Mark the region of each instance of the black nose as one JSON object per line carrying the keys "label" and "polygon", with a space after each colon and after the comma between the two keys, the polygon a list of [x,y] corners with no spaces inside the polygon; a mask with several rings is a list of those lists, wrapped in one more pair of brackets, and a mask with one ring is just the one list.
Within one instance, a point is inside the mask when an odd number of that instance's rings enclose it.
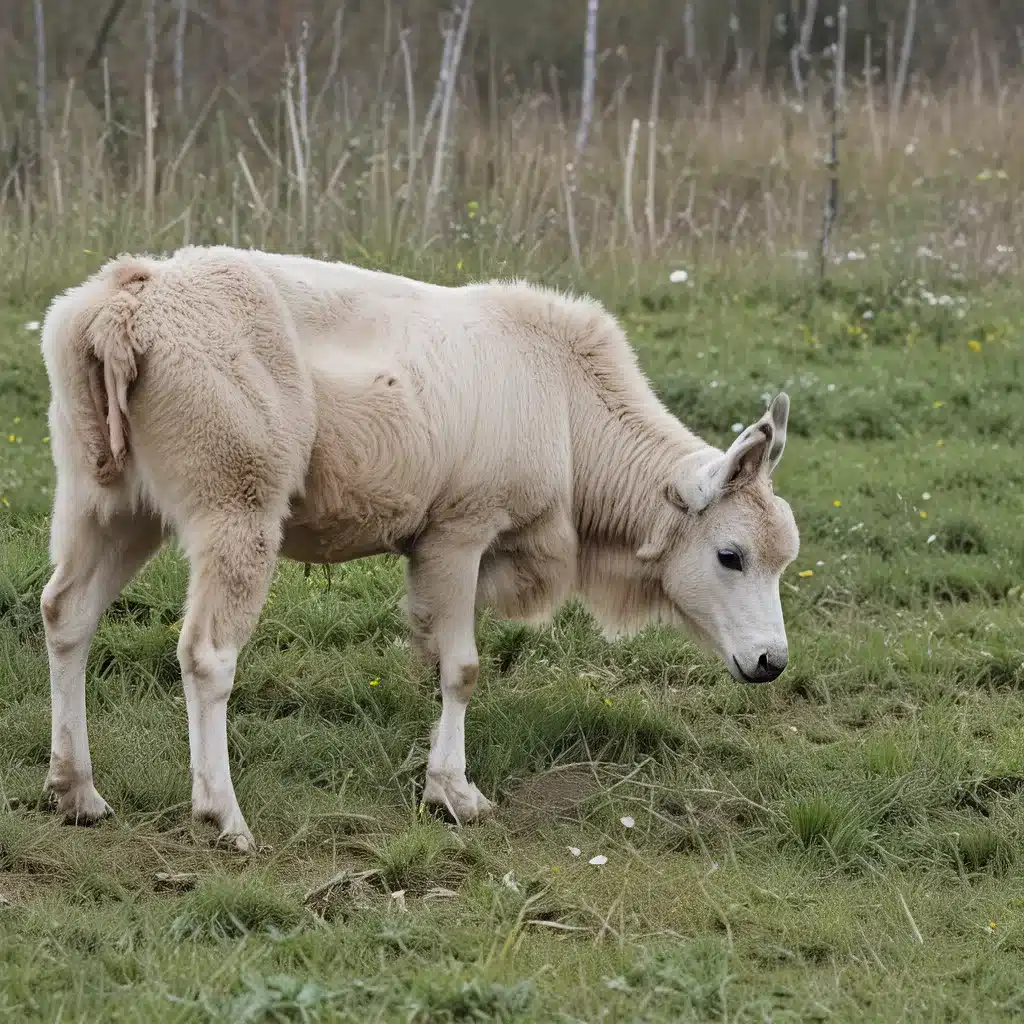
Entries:
{"label": "black nose", "polygon": [[756,675],[758,680],[767,682],[777,679],[785,669],[787,664],[787,659],[784,658],[778,662],[770,662],[767,653],[762,653],[759,658],[758,662]]}

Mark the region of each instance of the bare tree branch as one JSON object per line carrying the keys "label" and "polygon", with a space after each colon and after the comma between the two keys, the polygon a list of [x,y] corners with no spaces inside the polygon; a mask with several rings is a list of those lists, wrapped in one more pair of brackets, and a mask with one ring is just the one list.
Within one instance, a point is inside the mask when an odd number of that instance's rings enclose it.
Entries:
{"label": "bare tree branch", "polygon": [[890,112],[890,136],[894,130],[899,114],[906,82],[916,23],[917,0],[909,0],[909,4],[905,24],[899,64],[893,90]]}
{"label": "bare tree branch", "polygon": [[829,178],[824,210],[820,251],[819,277],[824,280],[832,232],[839,213],[839,154],[840,120],[842,114],[844,99],[845,59],[847,20],[847,0],[840,0],[838,8],[837,29],[837,39],[832,48],[833,66],[833,84],[830,115],[831,126],[830,137],[830,151],[827,163]]}
{"label": "bare tree branch", "polygon": [[114,25],[125,6],[127,0],[112,0],[102,21],[91,51],[83,69],[88,72],[95,69],[99,64],[112,29]]}

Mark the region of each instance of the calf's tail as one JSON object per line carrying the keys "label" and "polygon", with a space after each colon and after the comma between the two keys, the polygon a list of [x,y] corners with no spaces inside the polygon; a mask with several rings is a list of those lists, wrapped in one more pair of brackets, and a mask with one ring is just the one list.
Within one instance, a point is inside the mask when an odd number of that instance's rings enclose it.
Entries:
{"label": "calf's tail", "polygon": [[138,361],[150,345],[151,333],[140,329],[138,317],[142,294],[155,269],[131,257],[122,257],[105,266],[91,283],[77,308],[55,307],[52,331],[45,324],[43,343],[53,388],[65,396],[61,403],[71,415],[72,428],[86,444],[93,474],[101,485],[110,486],[122,475],[129,452],[128,406],[129,388],[140,370]]}

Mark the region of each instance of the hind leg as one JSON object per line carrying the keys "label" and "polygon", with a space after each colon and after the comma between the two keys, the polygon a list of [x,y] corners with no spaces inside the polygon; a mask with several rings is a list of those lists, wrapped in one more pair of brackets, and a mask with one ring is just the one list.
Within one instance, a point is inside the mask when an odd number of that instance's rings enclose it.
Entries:
{"label": "hind leg", "polygon": [[261,513],[229,511],[190,525],[183,533],[191,568],[186,612],[178,647],[188,718],[192,783],[192,816],[217,825],[221,838],[245,853],[253,850],[254,840],[236,799],[230,772],[227,737],[227,704],[233,685],[238,653],[254,629],[268,592],[281,536],[280,522]]}
{"label": "hind leg", "polygon": [[52,529],[52,546],[56,567],[40,598],[49,665],[51,689],[51,762],[44,788],[68,823],[90,824],[111,811],[94,786],[86,720],[85,671],[91,642],[103,612],[159,546],[162,535],[159,521],[149,516],[117,516],[103,526],[91,515],[81,515],[62,502],[55,508]]}

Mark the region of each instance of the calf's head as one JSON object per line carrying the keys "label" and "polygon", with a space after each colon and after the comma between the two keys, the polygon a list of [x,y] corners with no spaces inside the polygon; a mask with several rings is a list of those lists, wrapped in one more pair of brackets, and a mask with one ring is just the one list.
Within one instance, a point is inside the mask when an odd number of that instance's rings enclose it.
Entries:
{"label": "calf's head", "polygon": [[663,511],[662,537],[639,551],[640,557],[654,560],[663,592],[703,647],[717,653],[735,679],[749,683],[769,682],[779,676],[788,663],[788,647],[779,591],[781,573],[799,552],[798,531],[788,502],[774,494],[771,478],[785,447],[790,399],[781,392],[759,421],[741,432],[725,453],[710,446],[682,459],[664,492],[669,507]]}

